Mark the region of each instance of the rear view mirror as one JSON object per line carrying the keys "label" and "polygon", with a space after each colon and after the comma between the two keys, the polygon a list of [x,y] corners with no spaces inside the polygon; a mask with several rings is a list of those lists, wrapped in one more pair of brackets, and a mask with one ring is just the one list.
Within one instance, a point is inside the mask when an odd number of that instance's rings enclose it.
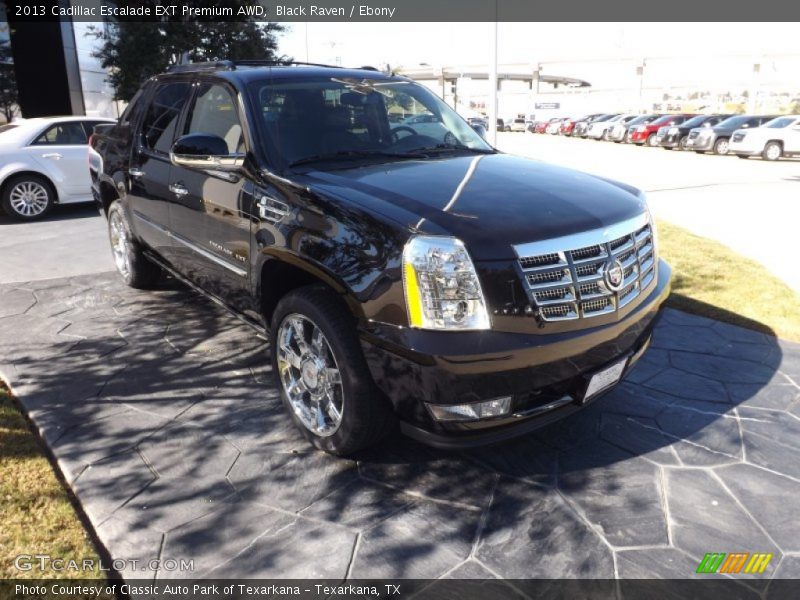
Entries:
{"label": "rear view mirror", "polygon": [[217,135],[200,133],[181,136],[174,144],[170,153],[170,159],[173,165],[204,170],[235,171],[241,168],[244,163],[244,154],[233,154],[229,153],[227,144],[224,139]]}

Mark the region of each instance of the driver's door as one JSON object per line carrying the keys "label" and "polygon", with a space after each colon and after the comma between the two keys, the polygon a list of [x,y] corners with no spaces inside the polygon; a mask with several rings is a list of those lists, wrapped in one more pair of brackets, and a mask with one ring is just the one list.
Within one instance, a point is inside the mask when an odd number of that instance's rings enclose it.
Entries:
{"label": "driver's door", "polygon": [[[249,277],[250,253],[250,225],[253,207],[252,187],[241,172],[215,171],[172,165],[170,177],[170,220],[175,246],[175,260],[184,274],[209,292],[229,301],[233,299],[231,292],[246,292]],[[201,81],[188,107],[182,135],[202,133],[220,137],[226,142],[229,154],[243,153],[245,149],[244,133],[235,90],[222,83]]]}

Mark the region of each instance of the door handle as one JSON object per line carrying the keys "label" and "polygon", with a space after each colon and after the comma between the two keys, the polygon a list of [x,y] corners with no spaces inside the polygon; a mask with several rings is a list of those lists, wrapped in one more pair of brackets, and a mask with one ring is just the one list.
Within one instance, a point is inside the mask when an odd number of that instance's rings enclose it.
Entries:
{"label": "door handle", "polygon": [[60,160],[63,156],[59,153],[45,153],[41,155],[43,158],[47,158],[55,160]]}
{"label": "door handle", "polygon": [[131,177],[141,177],[145,175],[144,171],[141,170],[137,168],[129,168],[129,173]]}
{"label": "door handle", "polygon": [[173,193],[178,196],[184,196],[189,193],[188,189],[179,183],[177,184],[169,184],[169,191]]}

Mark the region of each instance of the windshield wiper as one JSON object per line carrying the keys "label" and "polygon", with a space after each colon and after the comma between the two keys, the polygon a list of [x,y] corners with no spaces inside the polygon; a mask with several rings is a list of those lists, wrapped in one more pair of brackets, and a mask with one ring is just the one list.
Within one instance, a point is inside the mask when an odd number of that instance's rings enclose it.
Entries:
{"label": "windshield wiper", "polygon": [[408,158],[426,158],[426,154],[417,151],[405,152],[395,152],[376,150],[347,150],[333,153],[313,155],[295,160],[289,164],[290,167],[317,162],[332,161],[363,158],[399,158],[403,159]]}
{"label": "windshield wiper", "polygon": [[465,145],[457,144],[450,144],[442,143],[429,147],[423,147],[412,149],[410,152],[425,154],[437,153],[453,151],[463,151],[478,154],[494,154],[498,152],[493,149],[489,149],[471,148]]}

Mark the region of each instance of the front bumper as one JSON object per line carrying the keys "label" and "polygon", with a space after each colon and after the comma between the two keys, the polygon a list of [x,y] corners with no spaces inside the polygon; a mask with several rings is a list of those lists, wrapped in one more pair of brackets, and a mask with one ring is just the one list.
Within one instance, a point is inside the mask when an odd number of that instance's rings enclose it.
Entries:
{"label": "front bumper", "polygon": [[[362,333],[362,348],[373,379],[393,404],[405,433],[426,443],[449,448],[474,446],[492,443],[520,435],[568,415],[584,406],[583,396],[589,375],[605,366],[623,359],[627,361],[623,377],[646,348],[662,304],[670,293],[671,269],[659,260],[658,279],[646,298],[625,318],[615,323],[574,331],[537,335],[496,332],[437,332],[405,329],[401,332],[376,329]],[[474,421],[444,422],[433,420],[425,403],[444,405],[483,401],[503,396],[513,397],[509,415]]]}
{"label": "front bumper", "polygon": [[713,136],[708,137],[699,137],[691,138],[687,139],[686,146],[686,150],[708,151],[713,149],[714,143],[716,138]]}
{"label": "front bumper", "polygon": [[754,156],[761,155],[764,147],[757,147],[752,144],[749,144],[745,142],[737,142],[729,141],[729,154],[748,156]]}
{"label": "front bumper", "polygon": [[648,131],[641,132],[637,131],[631,134],[629,139],[631,143],[640,144],[645,143],[647,139],[652,132]]}
{"label": "front bumper", "polygon": [[680,142],[683,136],[679,133],[677,134],[667,134],[660,140],[659,145],[666,148],[675,148],[680,146]]}

